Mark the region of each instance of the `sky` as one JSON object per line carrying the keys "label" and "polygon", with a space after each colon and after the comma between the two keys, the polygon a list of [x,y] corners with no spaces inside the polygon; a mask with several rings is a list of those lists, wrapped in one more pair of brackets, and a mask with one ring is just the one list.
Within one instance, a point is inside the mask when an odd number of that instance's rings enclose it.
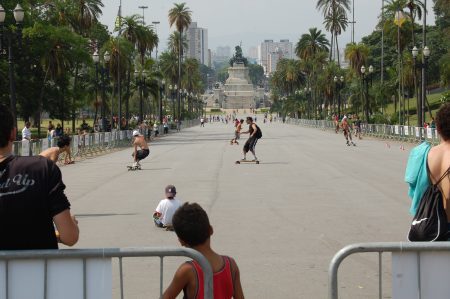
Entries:
{"label": "sky", "polygon": [[[209,42],[209,48],[214,51],[218,46],[229,46],[233,48],[241,42],[245,53],[251,47],[255,47],[266,39],[288,39],[296,43],[302,34],[308,32],[309,28],[316,27],[323,29],[323,18],[316,8],[316,0],[184,0],[179,1],[185,1],[192,12],[192,21],[197,22],[199,27],[208,28]],[[166,47],[167,39],[171,31],[169,27],[167,14],[174,2],[173,0],[122,0],[122,15],[143,14],[139,6],[149,6],[145,11],[145,20],[147,24],[153,21],[161,22],[157,27],[157,31],[160,37],[160,51]],[[382,0],[355,0],[355,40],[359,41],[374,30],[382,5]],[[114,21],[118,11],[120,0],[103,0],[104,6],[101,21],[112,30],[114,26]],[[340,37],[340,44],[344,45],[351,41],[351,28]],[[432,1],[428,0],[428,21],[434,24],[434,16],[432,12]]]}

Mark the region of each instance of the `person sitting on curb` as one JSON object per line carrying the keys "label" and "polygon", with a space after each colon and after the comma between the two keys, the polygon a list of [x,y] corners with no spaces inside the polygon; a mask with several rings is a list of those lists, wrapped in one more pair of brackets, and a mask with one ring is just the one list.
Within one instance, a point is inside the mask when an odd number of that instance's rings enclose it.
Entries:
{"label": "person sitting on curb", "polygon": [[175,198],[176,194],[176,188],[172,185],[168,185],[165,189],[166,198],[160,201],[153,215],[155,225],[161,228],[165,228],[168,230],[172,230],[172,218],[177,209],[181,206],[181,202],[179,199]]}
{"label": "person sitting on curb", "polygon": [[40,153],[39,155],[51,160],[52,161],[56,163],[59,159],[59,156],[63,153],[65,153],[65,159],[64,164],[73,164],[74,162],[71,158],[71,152],[70,147],[71,143],[71,139],[68,135],[64,135],[58,139],[57,143],[57,147],[52,147]]}

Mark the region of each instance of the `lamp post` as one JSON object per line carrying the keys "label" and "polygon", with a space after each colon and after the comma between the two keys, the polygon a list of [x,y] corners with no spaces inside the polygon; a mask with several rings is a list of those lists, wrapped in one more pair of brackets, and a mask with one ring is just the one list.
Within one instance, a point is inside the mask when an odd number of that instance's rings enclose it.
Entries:
{"label": "lamp post", "polygon": [[306,95],[308,115],[308,119],[312,118],[311,117],[310,105],[311,87],[306,87],[305,86],[304,91]]}
{"label": "lamp post", "polygon": [[[108,51],[104,52],[102,59],[101,58],[97,50],[93,53],[92,58],[96,67],[96,86],[98,86],[98,75],[100,72],[100,78],[101,82],[100,82],[102,89],[102,96],[101,94],[102,102],[101,109],[102,127],[102,131],[106,131],[107,127],[106,118],[106,85],[109,80],[109,70],[108,66],[111,57]],[[103,60],[103,64],[100,64],[100,60]],[[111,130],[113,124],[111,122]]]}
{"label": "lamp post", "polygon": [[338,116],[340,120],[341,112],[341,91],[344,87],[344,78],[345,77],[341,76],[339,78],[336,76],[335,75],[334,79],[336,90],[336,91],[338,95]]}
{"label": "lamp post", "polygon": [[374,69],[372,65],[370,65],[368,70],[368,74],[366,74],[366,67],[363,65],[361,68],[361,74],[363,85],[363,90],[365,85],[365,111],[366,121],[369,122],[369,80],[371,83],[372,78],[372,74],[374,71]]}
{"label": "lamp post", "polygon": [[426,76],[425,76],[429,58],[431,53],[430,49],[426,45],[422,50],[422,62],[418,61],[417,58],[419,54],[419,49],[415,46],[412,51],[412,55],[414,60],[415,71],[418,67],[422,72],[422,87],[420,99],[420,104],[418,108],[418,127],[423,127],[425,120],[425,110],[426,88]]}
{"label": "lamp post", "polygon": [[161,82],[160,91],[159,108],[159,119],[161,125],[163,122],[163,98],[165,95],[165,85],[166,83],[164,79]]}
{"label": "lamp post", "polygon": [[138,122],[141,123],[143,122],[143,94],[144,90],[143,89],[145,85],[145,81],[146,77],[145,71],[139,72],[141,71],[136,70],[135,73],[136,86],[138,87],[139,97],[140,97],[139,106],[139,118]]}
{"label": "lamp post", "polygon": [[[160,23],[160,21],[153,21],[152,24],[153,24],[155,28],[155,32],[157,36],[158,34],[158,29],[157,27]],[[156,52],[155,60],[158,61],[158,44],[156,44],[156,47],[155,52],[156,50],[155,54]]]}
{"label": "lamp post", "polygon": [[15,79],[14,72],[14,57],[12,47],[12,39],[15,32],[19,50],[20,50],[22,45],[22,25],[24,18],[24,11],[19,3],[18,3],[13,11],[13,15],[16,22],[17,30],[14,32],[5,26],[6,11],[0,4],[0,55],[6,54],[6,49],[4,49],[4,45],[2,43],[3,35],[6,35],[7,45],[8,58],[10,91],[10,110],[13,115],[14,123],[14,127],[17,128],[17,122],[16,99]]}

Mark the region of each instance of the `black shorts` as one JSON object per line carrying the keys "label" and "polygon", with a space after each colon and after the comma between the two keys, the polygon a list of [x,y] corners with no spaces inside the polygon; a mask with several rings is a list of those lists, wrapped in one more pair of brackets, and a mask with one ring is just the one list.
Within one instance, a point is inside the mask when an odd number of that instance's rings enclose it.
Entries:
{"label": "black shorts", "polygon": [[145,159],[149,154],[150,153],[149,149],[144,149],[142,150],[138,150],[137,153],[136,157],[138,161]]}
{"label": "black shorts", "polygon": [[246,142],[244,146],[244,152],[246,153],[250,151],[254,151],[258,140],[255,136],[251,137],[246,141]]}

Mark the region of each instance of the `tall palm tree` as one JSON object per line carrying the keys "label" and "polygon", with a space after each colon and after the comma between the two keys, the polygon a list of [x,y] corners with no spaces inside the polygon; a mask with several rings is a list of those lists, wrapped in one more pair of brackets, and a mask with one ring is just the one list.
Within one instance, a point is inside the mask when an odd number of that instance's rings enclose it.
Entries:
{"label": "tall palm tree", "polygon": [[[327,16],[333,16],[332,18],[338,20],[343,17],[347,20],[347,11],[350,11],[350,4],[351,6],[350,0],[318,0],[316,6],[317,9],[322,11],[326,23]],[[331,43],[330,60],[332,59],[334,50],[334,42],[336,39],[336,31],[327,30],[332,33]],[[344,31],[347,26],[345,25]]]}
{"label": "tall palm tree", "polygon": [[[173,8],[169,10],[168,19],[169,17],[169,23],[171,27],[175,26],[180,36],[183,34],[184,30],[188,28],[192,21],[191,17],[192,13],[186,5],[186,3],[179,4],[174,4]],[[178,60],[178,86],[181,86],[181,80],[182,74],[181,67],[183,50],[182,47],[182,43],[179,43]],[[178,120],[181,120],[181,98],[178,92]]]}
{"label": "tall palm tree", "polygon": [[322,32],[316,28],[310,28],[308,33],[303,34],[300,39],[296,45],[295,52],[297,56],[301,59],[307,60],[312,57],[317,53],[321,51],[329,52],[330,43]]}
{"label": "tall palm tree", "polygon": [[88,36],[89,31],[98,20],[102,13],[102,9],[103,5],[102,0],[73,0],[71,1],[65,1],[69,8],[69,14],[68,21],[73,29],[78,33],[83,36]]}
{"label": "tall palm tree", "polygon": [[330,32],[332,32],[332,36],[334,37],[334,43],[336,47],[336,51],[338,66],[340,65],[340,56],[338,38],[342,33],[342,32],[346,30],[348,25],[348,20],[347,15],[345,10],[340,7],[336,7],[330,11],[325,17],[324,21],[325,29]]}
{"label": "tall palm tree", "polygon": [[[178,54],[180,47],[180,34],[177,32],[172,32],[174,33],[170,34],[168,41],[168,47],[170,50],[178,55]],[[188,49],[188,45],[186,37],[186,35],[182,35],[182,39],[181,37],[182,43],[182,52],[184,52]]]}
{"label": "tall palm tree", "polygon": [[370,50],[368,46],[363,43],[355,44],[356,43],[351,43],[349,44],[348,44],[345,50],[345,56],[346,58],[349,62],[351,68],[354,72],[360,76],[361,74],[361,68],[366,62],[369,56],[370,52]]}

